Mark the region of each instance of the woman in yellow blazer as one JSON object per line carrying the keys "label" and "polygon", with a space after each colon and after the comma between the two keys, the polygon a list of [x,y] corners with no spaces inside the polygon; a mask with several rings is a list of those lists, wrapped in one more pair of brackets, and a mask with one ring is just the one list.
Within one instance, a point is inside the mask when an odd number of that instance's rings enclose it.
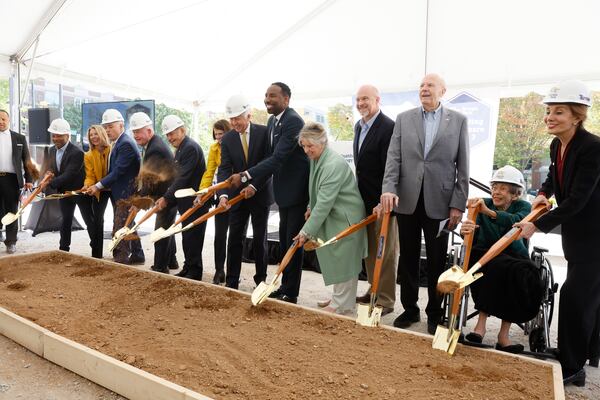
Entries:
{"label": "woman in yellow blazer", "polygon": [[[84,155],[84,162],[86,175],[84,183],[83,191],[100,181],[108,172],[108,161],[110,150],[109,140],[106,132],[101,125],[93,125],[89,127],[87,134],[90,148]],[[106,191],[102,191],[93,196],[89,196],[89,200],[81,208],[82,216],[88,228],[88,232],[90,237],[90,244],[92,251],[92,257],[97,258],[102,258],[103,252],[103,238],[104,216],[105,211],[109,198],[109,193]]]}
{"label": "woman in yellow blazer", "polygon": [[[213,278],[213,284],[220,284],[225,283],[225,276],[224,265],[226,257],[226,247],[229,217],[229,213],[223,213],[215,216],[214,256],[215,270],[215,274]],[[231,124],[226,120],[222,119],[217,121],[213,124],[213,137],[215,141],[210,147],[207,163],[207,168],[201,180],[200,189],[206,188],[212,185],[218,167],[221,161],[221,140],[225,133],[231,130]]]}

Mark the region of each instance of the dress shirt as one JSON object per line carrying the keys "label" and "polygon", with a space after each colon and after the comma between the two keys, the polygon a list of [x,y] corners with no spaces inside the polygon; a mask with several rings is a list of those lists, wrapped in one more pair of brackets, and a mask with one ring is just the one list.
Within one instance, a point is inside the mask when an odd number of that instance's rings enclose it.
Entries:
{"label": "dress shirt", "polygon": [[11,130],[7,130],[0,132],[0,172],[11,173],[15,173],[14,166],[12,160],[13,156],[12,141],[10,131]]}
{"label": "dress shirt", "polygon": [[366,122],[361,118],[359,121],[359,124],[361,128],[360,134],[359,135],[358,148],[359,152],[365,139],[369,131],[375,120],[379,115],[382,112],[379,110],[373,117]]}
{"label": "dress shirt", "polygon": [[60,172],[61,162],[67,147],[69,144],[69,142],[68,142],[60,148],[61,149],[57,148],[56,153],[56,160],[57,172]]}
{"label": "dress shirt", "polygon": [[441,111],[442,107],[440,102],[440,104],[435,111],[429,112],[422,108],[423,116],[423,121],[425,134],[424,153],[424,157],[426,158],[428,153],[430,150],[438,130],[441,118]]}

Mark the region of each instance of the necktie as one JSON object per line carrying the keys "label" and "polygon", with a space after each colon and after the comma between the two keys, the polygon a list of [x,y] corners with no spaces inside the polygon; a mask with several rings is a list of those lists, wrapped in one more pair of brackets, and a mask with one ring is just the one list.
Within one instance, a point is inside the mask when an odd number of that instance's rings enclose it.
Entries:
{"label": "necktie", "polygon": [[274,118],[273,123],[271,127],[269,136],[270,142],[270,148],[273,149],[274,143],[274,132],[278,122],[277,118]]}
{"label": "necktie", "polygon": [[241,139],[244,155],[246,163],[248,160],[248,147],[247,136],[246,138],[247,133],[246,132],[242,132],[244,133],[241,133]]}

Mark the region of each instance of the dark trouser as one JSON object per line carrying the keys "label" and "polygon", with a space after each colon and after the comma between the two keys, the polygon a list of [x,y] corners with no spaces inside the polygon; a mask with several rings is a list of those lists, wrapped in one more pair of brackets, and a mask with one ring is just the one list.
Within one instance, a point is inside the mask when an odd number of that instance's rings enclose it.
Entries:
{"label": "dark trouser", "polygon": [[229,224],[229,213],[228,212],[219,214],[214,217],[215,230],[214,245],[214,252],[215,272],[224,271],[224,267],[226,258],[227,240],[227,235]]}
{"label": "dark trouser", "polygon": [[[187,272],[185,276],[190,278],[201,279],[203,271],[202,253],[206,226],[205,222],[182,233],[182,244],[185,258],[183,270]],[[177,198],[177,208],[180,214],[185,213],[189,208],[193,207],[193,197]],[[208,211],[209,205],[206,204],[197,210],[186,220],[186,224],[191,223]]]}
{"label": "dark trouser", "polygon": [[[78,206],[82,209],[81,204],[87,203],[88,199],[78,196],[73,196],[58,200],[60,209],[61,210],[62,220],[60,231],[59,249],[65,251],[70,251],[72,224],[74,216],[75,207]],[[86,224],[91,240],[93,233],[93,221],[88,219],[84,212],[82,210],[82,215]],[[85,205],[83,207],[85,210]]]}
{"label": "dark trouser", "polygon": [[[169,266],[176,265],[176,245],[174,236],[172,235],[167,238],[162,239],[154,243],[154,269],[159,270],[166,270]],[[177,212],[177,206],[169,206],[156,213],[155,225],[154,229],[162,228],[167,229],[174,223]]]}
{"label": "dark trouser", "polygon": [[571,372],[575,372],[584,367],[590,348],[590,344],[598,339],[593,337],[600,309],[600,269],[597,261],[586,263],[575,263],[569,262],[566,279],[560,291],[558,330],[558,346],[560,353],[560,360],[562,368]]}
{"label": "dark trouser", "polygon": [[[144,258],[144,253],[139,239],[133,240],[123,240],[117,245],[113,251],[113,255],[115,262],[128,263],[130,257]],[[113,237],[115,232],[124,226],[129,214],[129,206],[117,205],[118,199],[111,197],[111,202],[114,210],[113,229]],[[133,223],[129,225],[133,227]]]}
{"label": "dark trouser", "polygon": [[78,205],[87,228],[90,239],[90,245],[92,252],[92,257],[97,258],[102,258],[103,254],[104,229],[104,215],[108,202],[110,196],[108,192],[100,192],[99,200],[94,196],[81,196]]}
{"label": "dark trouser", "polygon": [[[0,208],[3,212],[2,218],[7,212],[16,213],[18,208],[19,194],[19,187],[16,174],[7,174],[0,177],[0,202],[2,203]],[[5,244],[8,246],[17,242],[18,220],[6,226],[6,233]],[[0,229],[3,227],[0,223]]]}
{"label": "dark trouser", "polygon": [[[279,215],[280,219],[279,228],[280,254],[281,259],[292,243],[294,238],[300,231],[305,222],[304,215],[306,211],[306,204],[301,204],[283,208],[279,208]],[[301,248],[296,251],[291,261],[283,272],[282,283],[280,290],[282,293],[291,297],[297,297],[299,293],[302,273],[303,253],[303,249]]]}
{"label": "dark trouser", "polygon": [[269,211],[269,207],[246,202],[243,202],[230,211],[229,222],[229,235],[227,249],[227,261],[226,286],[232,288],[237,289],[239,285],[239,278],[241,269],[243,240],[245,235],[248,218],[251,217],[253,233],[253,246],[255,261],[256,272],[254,276],[254,280],[257,285],[266,279],[267,273],[268,252],[267,251],[267,223]]}
{"label": "dark trouser", "polygon": [[425,238],[427,261],[428,295],[428,303],[426,307],[426,312],[429,321],[437,323],[442,314],[441,302],[442,298],[437,292],[436,288],[439,275],[443,272],[447,254],[448,234],[443,232],[436,238],[441,220],[428,218],[425,211],[422,190],[415,211],[412,215],[398,214],[400,253],[400,264],[399,273],[401,302],[405,311],[417,315],[420,311],[417,304],[419,285],[419,269],[421,250],[421,230]]}

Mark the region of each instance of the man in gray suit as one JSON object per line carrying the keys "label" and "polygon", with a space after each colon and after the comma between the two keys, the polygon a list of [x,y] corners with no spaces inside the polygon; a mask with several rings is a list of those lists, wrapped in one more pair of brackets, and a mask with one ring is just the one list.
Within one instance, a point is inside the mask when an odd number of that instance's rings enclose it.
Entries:
{"label": "man in gray suit", "polygon": [[443,231],[438,237],[439,223],[447,219],[448,230],[454,229],[459,222],[465,209],[468,193],[469,163],[469,147],[466,117],[441,105],[440,101],[446,90],[444,79],[435,74],[427,74],[422,81],[418,92],[422,106],[400,113],[397,117],[388,152],[382,188],[381,202],[384,211],[395,210],[398,214],[400,249],[400,261],[399,274],[401,290],[401,301],[405,311],[394,322],[395,327],[405,328],[420,320],[420,311],[417,303],[418,297],[419,268],[422,230],[425,237],[429,296],[426,312],[428,319],[428,333],[433,334],[442,315],[441,298],[436,291],[437,280],[444,268],[449,235]]}

